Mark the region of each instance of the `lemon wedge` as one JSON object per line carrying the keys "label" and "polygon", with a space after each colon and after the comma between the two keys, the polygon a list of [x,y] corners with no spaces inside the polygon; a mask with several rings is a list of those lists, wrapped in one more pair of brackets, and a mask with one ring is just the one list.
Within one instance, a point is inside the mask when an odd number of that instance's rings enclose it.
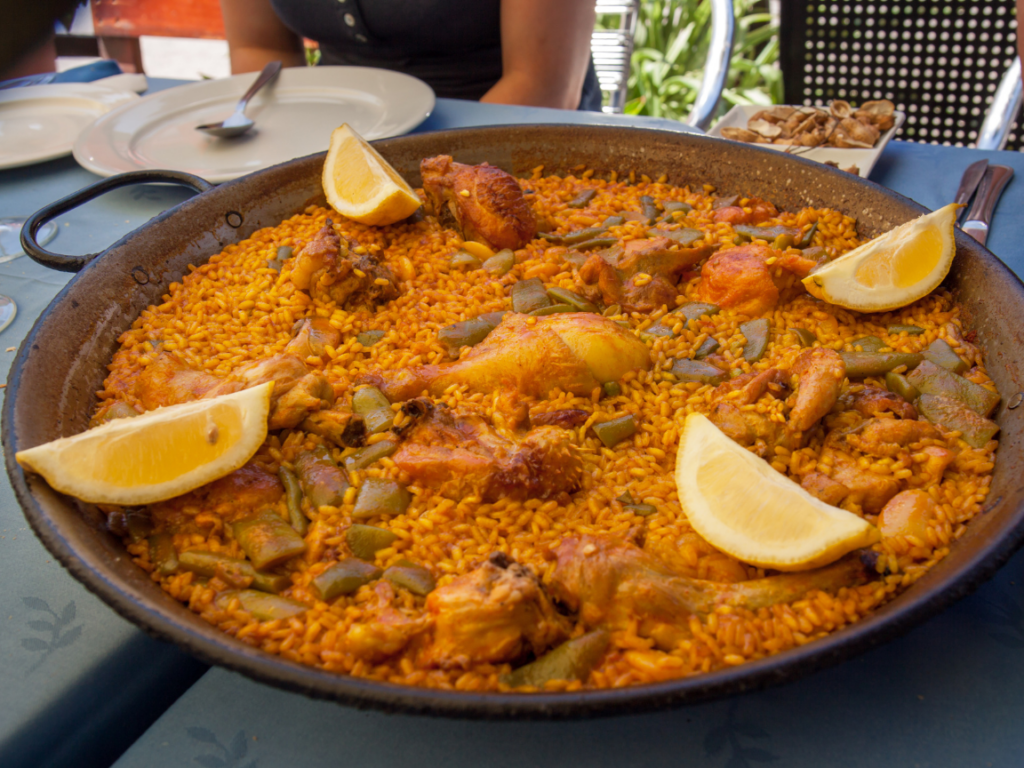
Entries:
{"label": "lemon wedge", "polygon": [[955,253],[954,228],[958,204],[950,204],[932,213],[906,223],[856,248],[804,278],[803,283],[810,294],[826,302],[862,312],[886,311],[905,306],[925,296],[937,287],[949,271]]}
{"label": "lemon wedge", "polygon": [[870,545],[879,539],[878,530],[859,516],[824,503],[772,468],[768,463],[736,444],[703,415],[694,413],[686,417],[677,458],[676,481],[681,505],[694,529],[713,546],[746,563],[784,571],[804,570],[823,566],[858,548]]}
{"label": "lemon wedge", "polygon": [[118,419],[74,436],[60,439],[16,453],[16,460],[24,468],[42,475],[54,489],[87,502],[126,505],[148,504],[180,495],[237,470],[250,459],[266,438],[270,399],[274,384],[269,383],[228,395],[155,409],[134,418]]}
{"label": "lemon wedge", "polygon": [[344,123],[332,133],[322,177],[322,184],[328,203],[340,214],[361,223],[376,226],[388,225],[407,218],[423,204],[410,185],[363,139]]}

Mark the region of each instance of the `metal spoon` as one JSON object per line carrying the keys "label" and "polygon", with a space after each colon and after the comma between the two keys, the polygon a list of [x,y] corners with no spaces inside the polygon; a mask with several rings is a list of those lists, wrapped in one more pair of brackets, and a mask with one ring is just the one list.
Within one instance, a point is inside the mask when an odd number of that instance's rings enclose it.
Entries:
{"label": "metal spoon", "polygon": [[254,125],[254,121],[247,117],[244,112],[248,102],[261,88],[275,78],[282,68],[282,61],[272,61],[265,66],[257,79],[237,104],[233,114],[221,122],[196,126],[196,129],[221,138],[230,138],[238,136],[248,131]]}

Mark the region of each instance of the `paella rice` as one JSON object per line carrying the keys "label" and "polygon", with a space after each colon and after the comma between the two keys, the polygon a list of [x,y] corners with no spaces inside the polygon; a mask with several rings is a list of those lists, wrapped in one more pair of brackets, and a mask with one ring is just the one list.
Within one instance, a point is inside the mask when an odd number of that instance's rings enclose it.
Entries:
{"label": "paella rice", "polygon": [[[837,400],[795,440],[778,438],[792,416],[786,394],[770,388],[746,401],[721,387],[775,370],[782,390],[793,385],[787,376],[808,348],[860,354],[919,353],[942,341],[958,356],[963,379],[996,393],[952,296],[943,288],[900,310],[864,316],[809,297],[785,258],[834,259],[860,244],[853,218],[830,208],[780,212],[761,200],[721,196],[713,187],[676,187],[659,178],[577,168],[565,176],[546,175],[541,167],[517,182],[541,232],[516,248],[508,269],[483,268],[500,248],[466,246],[460,230],[429,214],[381,228],[363,226],[315,205],[210,257],[182,278],[124,334],[99,399],[98,415],[120,402],[142,412],[139,378],[163,361],[223,379],[292,348],[298,322],[314,318],[334,329],[331,341],[301,361],[330,384],[329,399],[348,409],[352,396],[372,382],[386,395],[394,373],[468,359],[474,345],[453,351],[443,331],[465,321],[513,309],[513,285],[532,280],[590,302],[595,311],[645,347],[650,362],[583,393],[554,385],[544,397],[522,396],[512,406],[501,393],[456,380],[424,397],[386,397],[387,427],[349,446],[297,424],[274,430],[246,467],[209,486],[141,510],[107,509],[112,529],[123,536],[131,556],[170,595],[239,642],[326,671],[415,686],[478,691],[623,687],[711,672],[802,646],[861,619],[914,583],[948,552],[988,497],[997,443],[991,435],[968,442],[963,431],[933,426],[896,445],[849,441],[869,421],[903,421],[891,413],[857,411],[860,395],[888,391],[884,373],[842,378]],[[632,547],[669,577],[730,586],[774,576],[719,552],[695,533],[680,505],[673,473],[681,427],[689,413],[714,414],[724,400],[754,427],[742,442],[797,484],[834,486],[853,472],[880,479],[892,493],[924,493],[929,511],[916,528],[891,523],[871,549],[849,556],[870,572],[866,578],[760,605],[720,600],[680,618],[669,637],[650,629],[641,610],[607,626],[601,653],[579,674],[540,680],[508,676],[565,639],[580,639],[602,626],[556,574],[573,541],[590,548]],[[424,480],[396,462],[395,445],[414,433],[422,413],[406,406],[411,399],[512,435],[516,417],[524,424],[559,424],[581,470],[576,485],[548,493],[508,492]],[[534,577],[561,630],[523,643],[512,654],[445,656],[432,652],[441,593],[488,564]],[[280,521],[289,520],[288,477],[298,476],[313,453],[348,476],[330,503],[315,505],[299,494],[301,549],[265,568],[279,581],[267,593],[289,601],[295,609],[268,613],[252,598],[252,571],[174,567],[188,553],[211,553],[246,562],[242,522],[269,508]],[[695,262],[676,273],[672,300],[655,308],[612,302],[581,275],[591,258],[663,235],[680,244],[685,231]],[[328,293],[302,289],[300,256],[326,227],[333,230],[355,258],[385,266],[393,276],[394,296],[368,304],[339,303]],[[760,261],[779,295],[754,314],[718,307],[693,319],[675,310],[709,300],[705,283],[710,259],[743,247],[772,249]],[[353,525],[386,531],[361,558],[373,566],[359,588],[325,599],[324,572],[354,557]],[[406,490],[406,506],[381,515],[357,511],[363,489],[383,480]],[[866,495],[848,494],[836,503],[880,526],[880,505]],[[678,364],[700,356],[722,374],[707,382],[680,374]],[[593,427],[628,417],[634,432],[606,442]],[[750,354],[750,320],[769,320],[763,353]],[[596,228],[595,250],[583,250],[565,234]],[[639,271],[631,283],[638,292],[658,277]],[[789,236],[760,239],[751,224]],[[382,444],[376,461],[351,461]],[[550,318],[542,313],[521,321],[533,328]],[[427,574],[427,582],[394,577]]]}

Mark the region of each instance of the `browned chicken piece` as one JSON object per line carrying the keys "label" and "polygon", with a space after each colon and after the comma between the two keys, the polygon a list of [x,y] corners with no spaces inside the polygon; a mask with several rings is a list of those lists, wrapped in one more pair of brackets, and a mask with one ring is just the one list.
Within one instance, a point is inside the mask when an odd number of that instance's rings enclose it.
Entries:
{"label": "browned chicken piece", "polygon": [[[785,378],[778,369],[773,368],[764,371],[742,374],[716,387],[712,394],[712,401],[726,400],[736,405],[746,405],[755,403],[765,394],[770,392],[777,398],[782,396],[785,392]],[[737,391],[741,392],[739,396],[729,397],[731,393]]]}
{"label": "browned chicken piece", "polygon": [[877,514],[891,498],[901,490],[900,482],[891,475],[880,474],[860,466],[856,459],[844,453],[826,448],[833,458],[833,471],[830,479],[848,488],[849,492],[843,500],[855,503],[867,514]]}
{"label": "browned chicken piece", "polygon": [[785,394],[784,377],[779,370],[773,368],[760,372],[743,374],[718,386],[712,394],[712,408],[708,415],[711,421],[735,442],[746,447],[761,443],[755,452],[762,456],[768,455],[774,446],[785,442],[781,425],[770,420],[766,415],[748,410],[742,410],[740,406],[752,404],[768,393],[780,399]]}
{"label": "browned chicken piece", "polygon": [[796,600],[815,590],[833,591],[865,582],[868,574],[855,555],[827,567],[796,574],[789,574],[730,584],[699,580],[678,575],[657,557],[631,544],[618,542],[603,536],[585,535],[564,539],[555,551],[557,559],[551,586],[552,595],[576,612],[587,627],[604,626],[614,631],[636,627],[639,635],[650,638],[663,650],[671,650],[690,636],[689,622],[690,616],[704,617],[720,606],[734,606],[754,610]]}
{"label": "browned chicken piece", "polygon": [[571,429],[583,425],[591,415],[588,411],[581,409],[562,409],[560,410],[550,411],[538,414],[529,419],[530,423],[535,426],[547,425],[561,427],[565,429]]}
{"label": "browned chicken piece", "polygon": [[713,221],[718,222],[727,222],[731,224],[759,224],[778,215],[778,211],[772,203],[758,198],[750,198],[747,206],[724,206],[716,210],[713,215]]}
{"label": "browned chicken piece", "polygon": [[830,505],[837,506],[850,494],[850,489],[838,482],[819,472],[808,473],[801,481],[801,486],[812,495]]}
{"label": "browned chicken piece", "polygon": [[677,286],[683,272],[713,253],[714,247],[681,248],[668,237],[659,237],[630,241],[623,247],[615,247],[604,253],[595,253],[588,258],[579,272],[583,293],[591,300],[601,302],[608,306],[619,304],[626,312],[651,312],[666,306],[673,306],[679,292]]}
{"label": "browned chicken piece", "polygon": [[323,357],[326,353],[326,346],[336,348],[341,340],[341,332],[334,328],[327,318],[319,317],[302,319],[296,323],[293,329],[293,338],[285,348],[284,353],[294,355],[301,359],[309,357]]}
{"label": "browned chicken piece", "polygon": [[923,448],[921,452],[927,456],[920,470],[921,484],[938,485],[941,481],[945,470],[957,457],[956,452],[939,446],[930,445]]}
{"label": "browned chicken piece", "polygon": [[283,496],[284,490],[279,478],[259,464],[251,461],[239,469],[201,488],[198,492],[206,496],[207,503],[211,508],[223,504],[230,505],[240,517],[250,514],[253,509],[276,503]]}
{"label": "browned chicken piece", "polygon": [[369,374],[358,377],[357,383],[374,384],[393,402],[402,401],[424,394],[441,395],[451,384],[466,384],[471,391],[489,394],[503,390],[514,392],[520,397],[544,397],[555,388],[578,395],[587,395],[606,381],[618,381],[627,371],[651,368],[649,350],[636,336],[608,319],[592,313],[565,313],[536,318],[508,312],[497,328],[458,361]]}
{"label": "browned chicken piece", "polygon": [[778,302],[779,292],[772,278],[765,260],[776,252],[766,245],[749,244],[718,252],[705,263],[701,272],[701,281],[698,288],[699,299],[751,317],[760,316],[773,309]]}
{"label": "browned chicken piece", "polygon": [[844,438],[848,445],[867,454],[877,457],[894,457],[903,452],[908,451],[911,445],[927,438],[939,438],[940,432],[926,421],[883,418],[874,418],[866,421],[856,429],[847,433]]}
{"label": "browned chicken piece", "polygon": [[846,374],[845,365],[839,354],[833,350],[825,348],[811,348],[799,353],[790,371],[796,389],[792,397],[793,404],[788,419],[789,428],[794,431],[803,432],[814,426],[837,402],[841,386]]}
{"label": "browned chicken piece", "polygon": [[808,258],[801,251],[791,250],[781,252],[776,263],[784,269],[802,279],[808,276],[814,268],[819,265],[819,261]]}
{"label": "browned chicken piece", "polygon": [[352,626],[344,637],[344,649],[361,659],[372,662],[378,662],[403,650],[412,638],[429,627],[429,621],[426,617],[410,618],[393,606],[394,590],[390,582],[382,579],[374,585],[375,602],[364,609],[364,620]]}
{"label": "browned chicken piece", "polygon": [[899,418],[913,420],[917,419],[917,413],[915,407],[896,394],[887,390],[865,384],[862,389],[844,394],[840,399],[843,410],[854,410],[869,418],[888,412],[893,414]]}
{"label": "browned chicken piece", "polygon": [[480,242],[495,250],[521,248],[535,236],[537,229],[536,219],[526,200],[518,181],[508,173],[485,163],[474,166],[454,162],[451,156],[444,155],[422,160],[420,167],[423,185],[432,212],[447,226],[449,213],[464,239]]}
{"label": "browned chicken piece", "polygon": [[366,427],[362,416],[341,408],[337,403],[331,409],[318,411],[310,414],[299,425],[303,431],[321,436],[338,447],[359,447],[365,444],[367,433]]}
{"label": "browned chicken piece", "polygon": [[161,354],[140,373],[135,383],[134,394],[147,410],[164,406],[233,393],[272,381],[275,385],[271,401],[271,413],[268,423],[270,429],[295,428],[309,413],[330,407],[334,401],[334,390],[323,375],[310,372],[303,362],[293,355],[282,354],[241,367],[225,380],[202,371],[193,370],[169,353]]}
{"label": "browned chicken piece", "polygon": [[396,277],[387,266],[380,263],[372,255],[355,253],[355,244],[346,243],[335,230],[329,218],[326,225],[307,243],[296,254],[290,277],[292,283],[301,290],[308,291],[313,299],[342,306],[371,306],[393,300],[399,296]]}
{"label": "browned chicken piece", "polygon": [[446,407],[434,405],[424,399],[407,402],[405,411],[419,416],[416,426],[404,433],[404,442],[392,458],[396,465],[416,482],[457,500],[474,493],[488,503],[502,499],[549,498],[578,491],[584,468],[565,430],[554,426],[539,426],[521,436],[509,437],[500,434],[481,417],[473,414],[455,414]]}
{"label": "browned chicken piece", "polygon": [[446,668],[467,668],[476,663],[497,663],[514,661],[530,653],[538,656],[551,647],[567,639],[570,627],[569,622],[556,611],[536,576],[530,568],[511,561],[502,552],[495,552],[477,568],[430,593],[425,604],[435,626],[434,637],[421,658],[425,663]]}

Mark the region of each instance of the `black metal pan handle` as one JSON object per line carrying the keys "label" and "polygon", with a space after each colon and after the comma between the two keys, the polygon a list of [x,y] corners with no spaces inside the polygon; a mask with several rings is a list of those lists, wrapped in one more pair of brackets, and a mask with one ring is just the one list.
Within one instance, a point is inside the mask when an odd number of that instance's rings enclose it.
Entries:
{"label": "black metal pan handle", "polygon": [[170,183],[189,187],[200,193],[211,189],[214,185],[197,176],[183,172],[166,170],[149,170],[129,172],[109,177],[48,205],[31,215],[23,226],[21,233],[21,246],[25,253],[35,261],[51,269],[68,272],[78,272],[99,253],[76,256],[69,256],[53,253],[43,248],[36,240],[36,235],[43,225],[64,213],[94,199],[111,190],[125,186],[144,183]]}

